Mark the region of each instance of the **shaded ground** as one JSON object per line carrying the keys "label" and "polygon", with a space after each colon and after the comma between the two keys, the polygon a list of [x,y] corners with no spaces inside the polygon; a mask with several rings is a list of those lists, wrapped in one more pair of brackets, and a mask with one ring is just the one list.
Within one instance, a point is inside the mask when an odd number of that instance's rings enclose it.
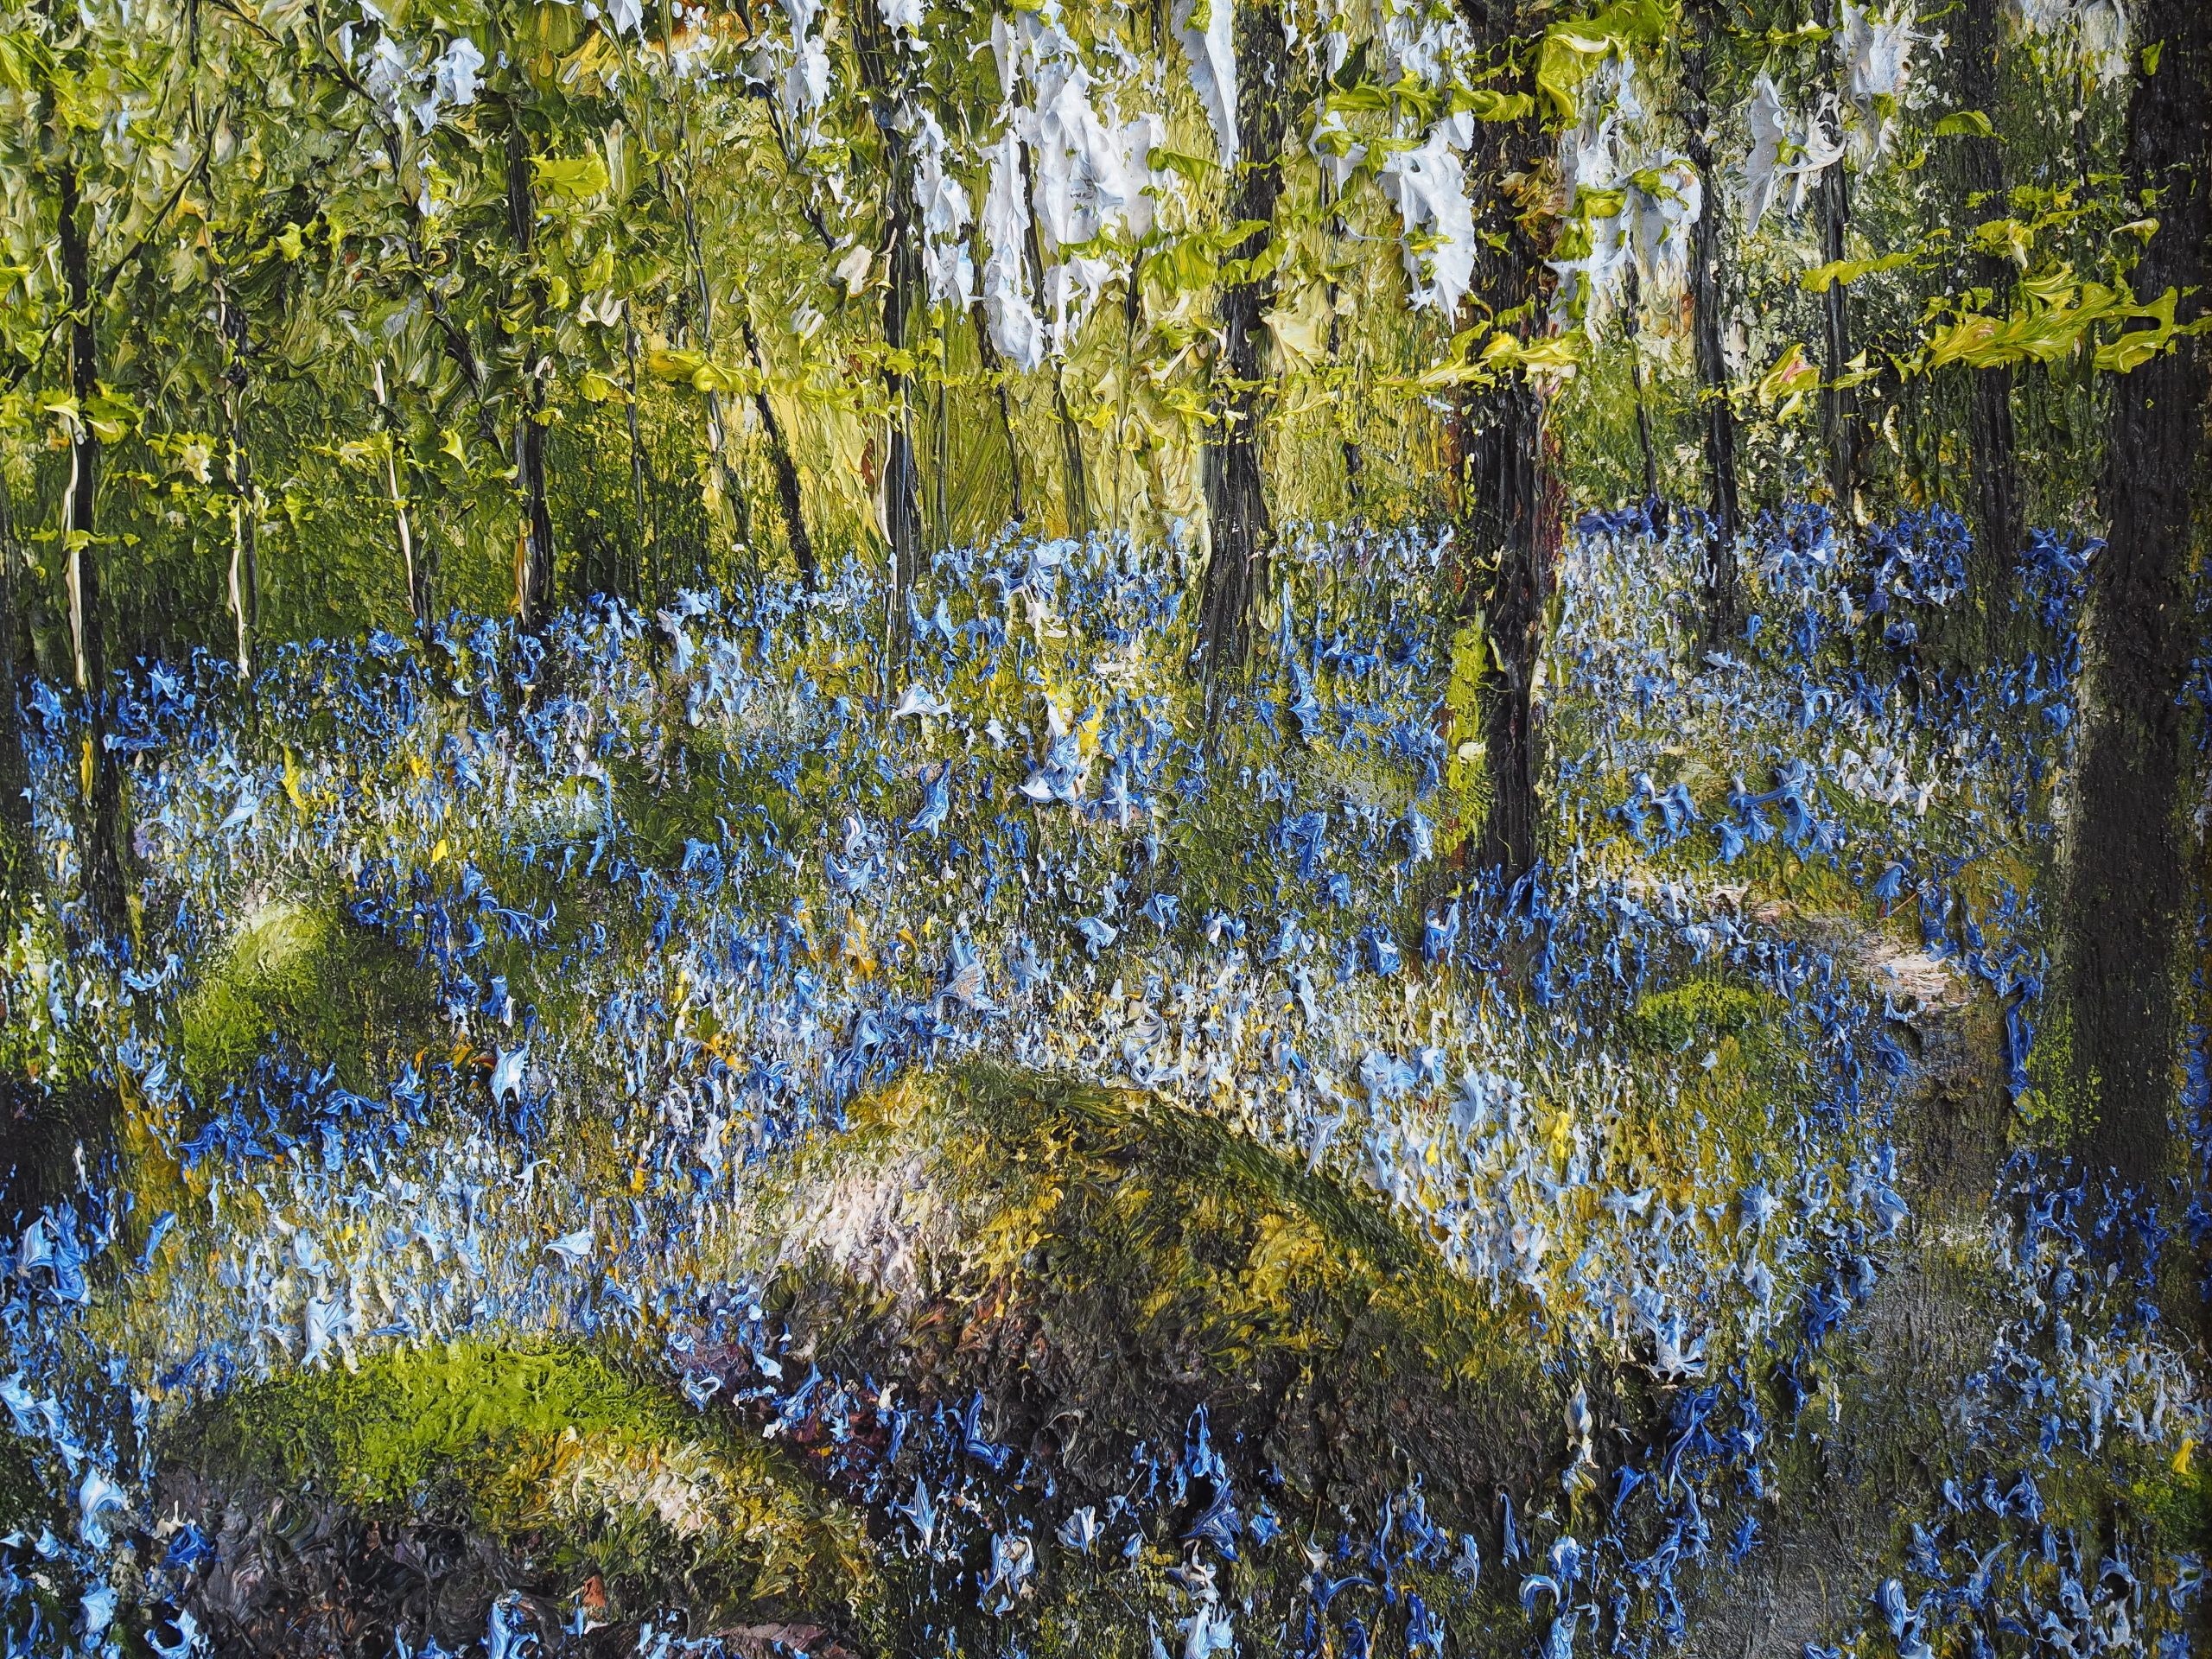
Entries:
{"label": "shaded ground", "polygon": [[1899,1004],[1920,1012],[1891,1029],[1916,1065],[1895,1125],[1903,1174],[1898,1185],[1914,1211],[1872,1297],[1847,1329],[1830,1339],[1816,1368],[1821,1389],[1776,1457],[1780,1478],[1762,1522],[1762,1542],[1737,1569],[1709,1573],[1690,1623],[1687,1652],[1699,1659],[1796,1655],[1872,1614],[1869,1589],[1893,1573],[1904,1554],[1905,1517],[1937,1513],[1945,1476],[1962,1460],[1961,1383],[1986,1360],[1999,1323],[1989,1293],[1986,1217],[2007,1145],[2012,1114],[2002,1086],[1995,1007],[1942,962],[1880,935],[1839,937]]}

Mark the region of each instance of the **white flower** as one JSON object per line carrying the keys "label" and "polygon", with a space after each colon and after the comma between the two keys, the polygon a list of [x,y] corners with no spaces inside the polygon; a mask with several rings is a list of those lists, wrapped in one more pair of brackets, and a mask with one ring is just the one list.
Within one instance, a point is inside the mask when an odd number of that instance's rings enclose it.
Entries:
{"label": "white flower", "polygon": [[397,113],[399,92],[413,79],[413,67],[408,56],[389,34],[381,34],[369,51],[369,60],[363,73],[363,84],[372,97],[390,113]]}
{"label": "white flower", "polygon": [[964,308],[972,296],[976,277],[964,238],[972,217],[968,194],[959,181],[945,172],[944,163],[948,146],[938,122],[926,110],[917,116],[914,144],[917,153],[916,194],[924,239],[923,265],[932,302],[955,302]]}
{"label": "white flower", "polygon": [[642,29],[642,0],[607,0],[606,10],[606,19],[616,35],[640,33]]}
{"label": "white flower", "polygon": [[804,39],[786,73],[784,91],[784,104],[785,117],[796,124],[819,111],[827,102],[831,85],[831,68],[826,49],[818,39]]}

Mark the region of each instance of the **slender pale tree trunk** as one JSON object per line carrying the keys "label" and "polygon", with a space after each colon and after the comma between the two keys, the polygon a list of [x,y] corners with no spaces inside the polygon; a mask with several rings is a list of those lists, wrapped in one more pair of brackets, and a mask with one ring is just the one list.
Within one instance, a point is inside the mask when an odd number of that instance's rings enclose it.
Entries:
{"label": "slender pale tree trunk", "polygon": [[[2181,785],[2183,771],[2183,685],[2199,628],[2188,587],[2206,469],[2206,413],[2212,387],[2203,337],[2191,335],[2113,384],[2113,424],[2102,492],[2107,543],[2090,563],[2078,771],[2062,901],[2064,1002],[2056,1051],[2088,1163],[2127,1184],[2152,1184],[2172,1160],[2169,1114],[2175,1097],[2187,889]],[[2181,289],[2183,321],[2204,309],[2212,222],[2212,12],[2198,0],[2147,0],[2139,18],[2139,74],[2129,110],[2126,175],[2130,192],[2158,190],[2158,224],[2133,276],[2139,301]],[[2139,73],[2151,52],[2158,53],[2156,73]]]}
{"label": "slender pale tree trunk", "polygon": [[108,727],[106,648],[97,510],[102,459],[99,444],[82,413],[99,394],[99,344],[80,183],[74,166],[64,166],[58,179],[57,248],[72,316],[68,330],[72,390],[81,414],[72,425],[70,484],[64,505],[72,638],[78,689],[84,697],[86,724],[80,770],[84,887],[97,928],[110,939],[127,939],[130,930],[122,837],[123,802],[120,766],[105,746]]}
{"label": "slender pale tree trunk", "polygon": [[257,513],[244,422],[245,399],[250,376],[247,362],[250,343],[246,316],[226,291],[219,289],[219,319],[225,341],[226,358],[223,397],[228,434],[227,477],[231,488],[232,556],[227,578],[229,604],[236,624],[236,664],[242,680],[251,680],[258,640]]}
{"label": "slender pale tree trunk", "polygon": [[401,430],[387,388],[383,361],[379,359],[372,368],[372,385],[386,439],[387,489],[394,512],[407,605],[411,620],[419,628],[428,619],[429,608],[423,575],[416,565],[410,512],[398,465]]}

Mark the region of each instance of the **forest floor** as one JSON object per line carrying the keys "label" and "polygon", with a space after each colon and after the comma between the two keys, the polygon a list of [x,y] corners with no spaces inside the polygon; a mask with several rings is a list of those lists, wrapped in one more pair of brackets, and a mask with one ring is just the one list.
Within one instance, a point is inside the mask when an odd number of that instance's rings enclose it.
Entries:
{"label": "forest floor", "polygon": [[1281,560],[1255,670],[1210,722],[1184,671],[1185,569],[1119,547],[1012,542],[941,558],[886,658],[879,599],[854,570],[828,594],[588,608],[530,642],[489,621],[289,653],[243,702],[216,664],[143,675],[125,705],[141,934],[128,957],[84,940],[67,801],[67,716],[42,734],[39,809],[53,895],[7,944],[8,1069],[34,1151],[10,1178],[0,1623],[27,1651],[131,1638],[158,1652],[1123,1653],[1891,1653],[2121,1650],[2177,1638],[2199,1603],[2203,1357],[2163,1311],[2192,1305],[2182,1189],[2116,1213],[2069,1186],[2035,1084],[2041,885],[2066,734],[2080,562],[2063,549],[2025,575],[2018,603],[2039,649],[1973,677],[1939,677],[1900,633],[1957,534],[1939,515],[1850,546],[1812,512],[1767,521],[1746,555],[1758,620],[1727,653],[1694,646],[1693,548],[1628,516],[1586,519],[1570,548],[1545,683],[1547,858],[1511,884],[1480,872],[1482,632],[1436,628],[1437,540],[1368,537],[1356,596],[1327,537]]}

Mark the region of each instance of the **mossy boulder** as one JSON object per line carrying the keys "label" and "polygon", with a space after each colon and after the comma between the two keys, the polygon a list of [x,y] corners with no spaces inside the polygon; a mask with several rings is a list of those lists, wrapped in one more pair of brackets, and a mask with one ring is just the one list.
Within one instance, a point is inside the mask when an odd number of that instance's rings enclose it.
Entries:
{"label": "mossy boulder", "polygon": [[394,1636],[457,1648],[484,1637],[496,1603],[506,1622],[550,1642],[582,1611],[608,1651],[634,1649],[639,1620],[681,1606],[694,1630],[780,1630],[788,1645],[823,1653],[868,1621],[877,1584],[861,1517],[799,1476],[779,1453],[585,1346],[480,1344],[383,1354],[359,1366],[249,1386],[189,1414],[165,1436],[157,1512],[190,1518],[216,1545],[215,1560],[195,1579],[189,1605],[226,1652],[284,1654],[391,1651]]}
{"label": "mossy boulder", "polygon": [[1067,1492],[1105,1494],[1124,1478],[1136,1443],[1175,1446],[1196,1408],[1207,1408],[1215,1443],[1249,1473],[1279,1475],[1293,1503],[1373,1505],[1417,1476],[1439,1514],[1485,1527],[1501,1486],[1525,1493],[1557,1473],[1564,1382],[1547,1372],[1548,1343],[1535,1311],[1452,1274],[1433,1246],[1373,1198],[1255,1141],[1229,1124],[1143,1093],[978,1064],[950,1073],[913,1074],[855,1105],[847,1131],[792,1153],[763,1183],[749,1217],[754,1263],[773,1268],[774,1302],[812,1361],[845,1375],[895,1378],[922,1400],[987,1397],[999,1437],[1039,1459]]}
{"label": "mossy boulder", "polygon": [[186,1077],[204,1096],[247,1072],[276,1033],[314,1066],[335,1065],[338,1083],[358,1092],[372,1092],[388,1084],[414,1049],[431,1040],[432,983],[400,950],[332,912],[280,900],[264,904],[245,917],[223,954],[183,1002],[181,1042]]}

